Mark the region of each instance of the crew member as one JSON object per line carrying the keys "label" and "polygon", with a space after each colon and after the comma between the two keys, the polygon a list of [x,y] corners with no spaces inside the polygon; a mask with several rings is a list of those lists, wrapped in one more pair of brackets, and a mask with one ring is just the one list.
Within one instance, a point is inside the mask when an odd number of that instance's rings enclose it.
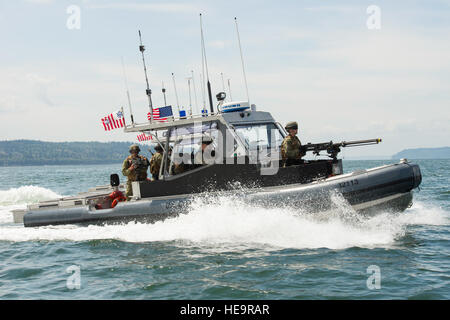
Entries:
{"label": "crew member", "polygon": [[[175,159],[172,159],[172,164],[170,170],[170,174],[173,175],[181,174],[187,170],[187,165],[190,163],[186,164],[183,161],[183,155],[182,153],[178,153],[178,154],[179,155],[175,154]],[[172,158],[172,153],[173,149],[174,148],[170,147],[168,156],[171,158]],[[178,158],[176,157],[177,155],[178,157]]]}
{"label": "crew member", "polygon": [[[204,165],[208,164],[205,160],[205,156],[204,154],[207,147],[212,144],[213,141],[211,137],[206,135],[202,137],[201,148],[195,155],[194,158],[194,164],[197,165]],[[214,151],[212,151],[210,155],[214,157]]]}
{"label": "crew member", "polygon": [[281,145],[281,153],[284,166],[288,166],[298,164],[302,162],[301,157],[304,156],[304,152],[301,151],[301,143],[297,135],[298,130],[298,126],[297,122],[293,121],[286,124],[285,130],[289,133],[284,139]]}
{"label": "crew member", "polygon": [[[191,153],[191,160],[187,163],[182,162],[178,164],[175,164],[173,171],[174,174],[179,174],[191,170],[200,166],[209,164],[210,162],[208,158],[205,159],[205,151],[208,146],[212,144],[213,141],[211,137],[206,135],[202,137],[200,148],[195,154]],[[210,151],[210,157],[215,155],[214,150]],[[182,155],[180,153],[180,158]]]}
{"label": "crew member", "polygon": [[126,196],[128,201],[132,195],[132,181],[143,181],[147,180],[147,170],[150,164],[147,158],[141,155],[139,155],[140,149],[138,145],[134,144],[135,145],[131,145],[129,151],[131,155],[126,158],[123,163],[122,170],[123,175],[128,177],[127,181]]}
{"label": "crew member", "polygon": [[151,173],[154,180],[159,180],[159,174],[161,165],[163,158],[163,149],[158,143],[154,148],[156,152],[153,155],[150,161],[150,173]]}

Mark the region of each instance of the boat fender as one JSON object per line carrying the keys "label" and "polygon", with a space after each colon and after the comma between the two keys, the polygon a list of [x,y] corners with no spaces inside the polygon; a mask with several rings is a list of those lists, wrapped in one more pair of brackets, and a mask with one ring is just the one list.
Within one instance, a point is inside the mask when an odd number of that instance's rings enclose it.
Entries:
{"label": "boat fender", "polygon": [[117,190],[116,190],[109,194],[109,197],[112,201],[111,208],[113,208],[119,203],[117,202],[126,201],[126,198],[121,191]]}

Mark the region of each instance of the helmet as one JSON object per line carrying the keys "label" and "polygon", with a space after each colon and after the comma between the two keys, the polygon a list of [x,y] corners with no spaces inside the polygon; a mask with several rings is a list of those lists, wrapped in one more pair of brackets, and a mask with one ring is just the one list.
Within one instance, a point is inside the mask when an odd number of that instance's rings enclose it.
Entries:
{"label": "helmet", "polygon": [[287,130],[293,129],[298,130],[298,123],[294,121],[290,121],[292,122],[288,122],[285,127],[286,131]]}
{"label": "helmet", "polygon": [[212,138],[208,135],[203,135],[202,138],[202,142],[200,143],[205,144],[207,144],[208,145],[212,143],[213,142]]}
{"label": "helmet", "polygon": [[130,146],[129,150],[130,154],[133,150],[137,150],[135,151],[139,152],[141,151],[138,145],[136,144],[134,144]]}

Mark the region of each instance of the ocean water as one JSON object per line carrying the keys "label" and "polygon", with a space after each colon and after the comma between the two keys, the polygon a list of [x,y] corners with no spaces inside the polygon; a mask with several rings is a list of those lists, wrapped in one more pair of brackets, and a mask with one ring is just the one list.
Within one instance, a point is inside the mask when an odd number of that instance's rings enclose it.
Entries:
{"label": "ocean water", "polygon": [[[423,178],[420,191],[414,191],[414,205],[401,214],[381,212],[371,217],[360,217],[343,201],[336,199],[336,209],[327,216],[290,209],[284,206],[276,209],[250,207],[225,197],[219,198],[215,204],[203,204],[200,198],[187,215],[152,224],[132,223],[110,226],[60,226],[28,228],[13,223],[11,209],[24,208],[27,204],[64,195],[73,195],[95,185],[109,184],[109,173],[120,173],[120,165],[0,167],[0,299],[450,299],[450,252],[449,248],[450,214],[450,160],[417,160],[422,170]],[[345,172],[387,164],[393,161],[356,161],[344,160]]]}

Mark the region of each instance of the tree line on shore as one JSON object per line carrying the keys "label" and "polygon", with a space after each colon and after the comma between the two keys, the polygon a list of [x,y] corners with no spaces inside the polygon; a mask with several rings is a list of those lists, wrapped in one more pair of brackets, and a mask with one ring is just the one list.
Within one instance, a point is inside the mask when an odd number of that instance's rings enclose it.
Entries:
{"label": "tree line on shore", "polygon": [[[0,166],[48,165],[89,164],[121,163],[129,154],[129,147],[134,142],[48,142],[33,140],[12,140],[10,141],[0,141]],[[140,145],[142,152],[145,156],[149,156],[148,146]]]}
{"label": "tree line on shore", "polygon": [[[134,142],[49,142],[34,140],[12,140],[8,141],[0,141],[0,166],[52,165],[100,164],[115,163],[121,163],[129,154],[129,147]],[[392,159],[408,158],[409,159],[446,159],[450,158],[450,147],[445,147],[441,148],[428,148],[406,149],[392,156]],[[151,155],[148,150],[148,146],[140,144],[141,154],[150,157]]]}

